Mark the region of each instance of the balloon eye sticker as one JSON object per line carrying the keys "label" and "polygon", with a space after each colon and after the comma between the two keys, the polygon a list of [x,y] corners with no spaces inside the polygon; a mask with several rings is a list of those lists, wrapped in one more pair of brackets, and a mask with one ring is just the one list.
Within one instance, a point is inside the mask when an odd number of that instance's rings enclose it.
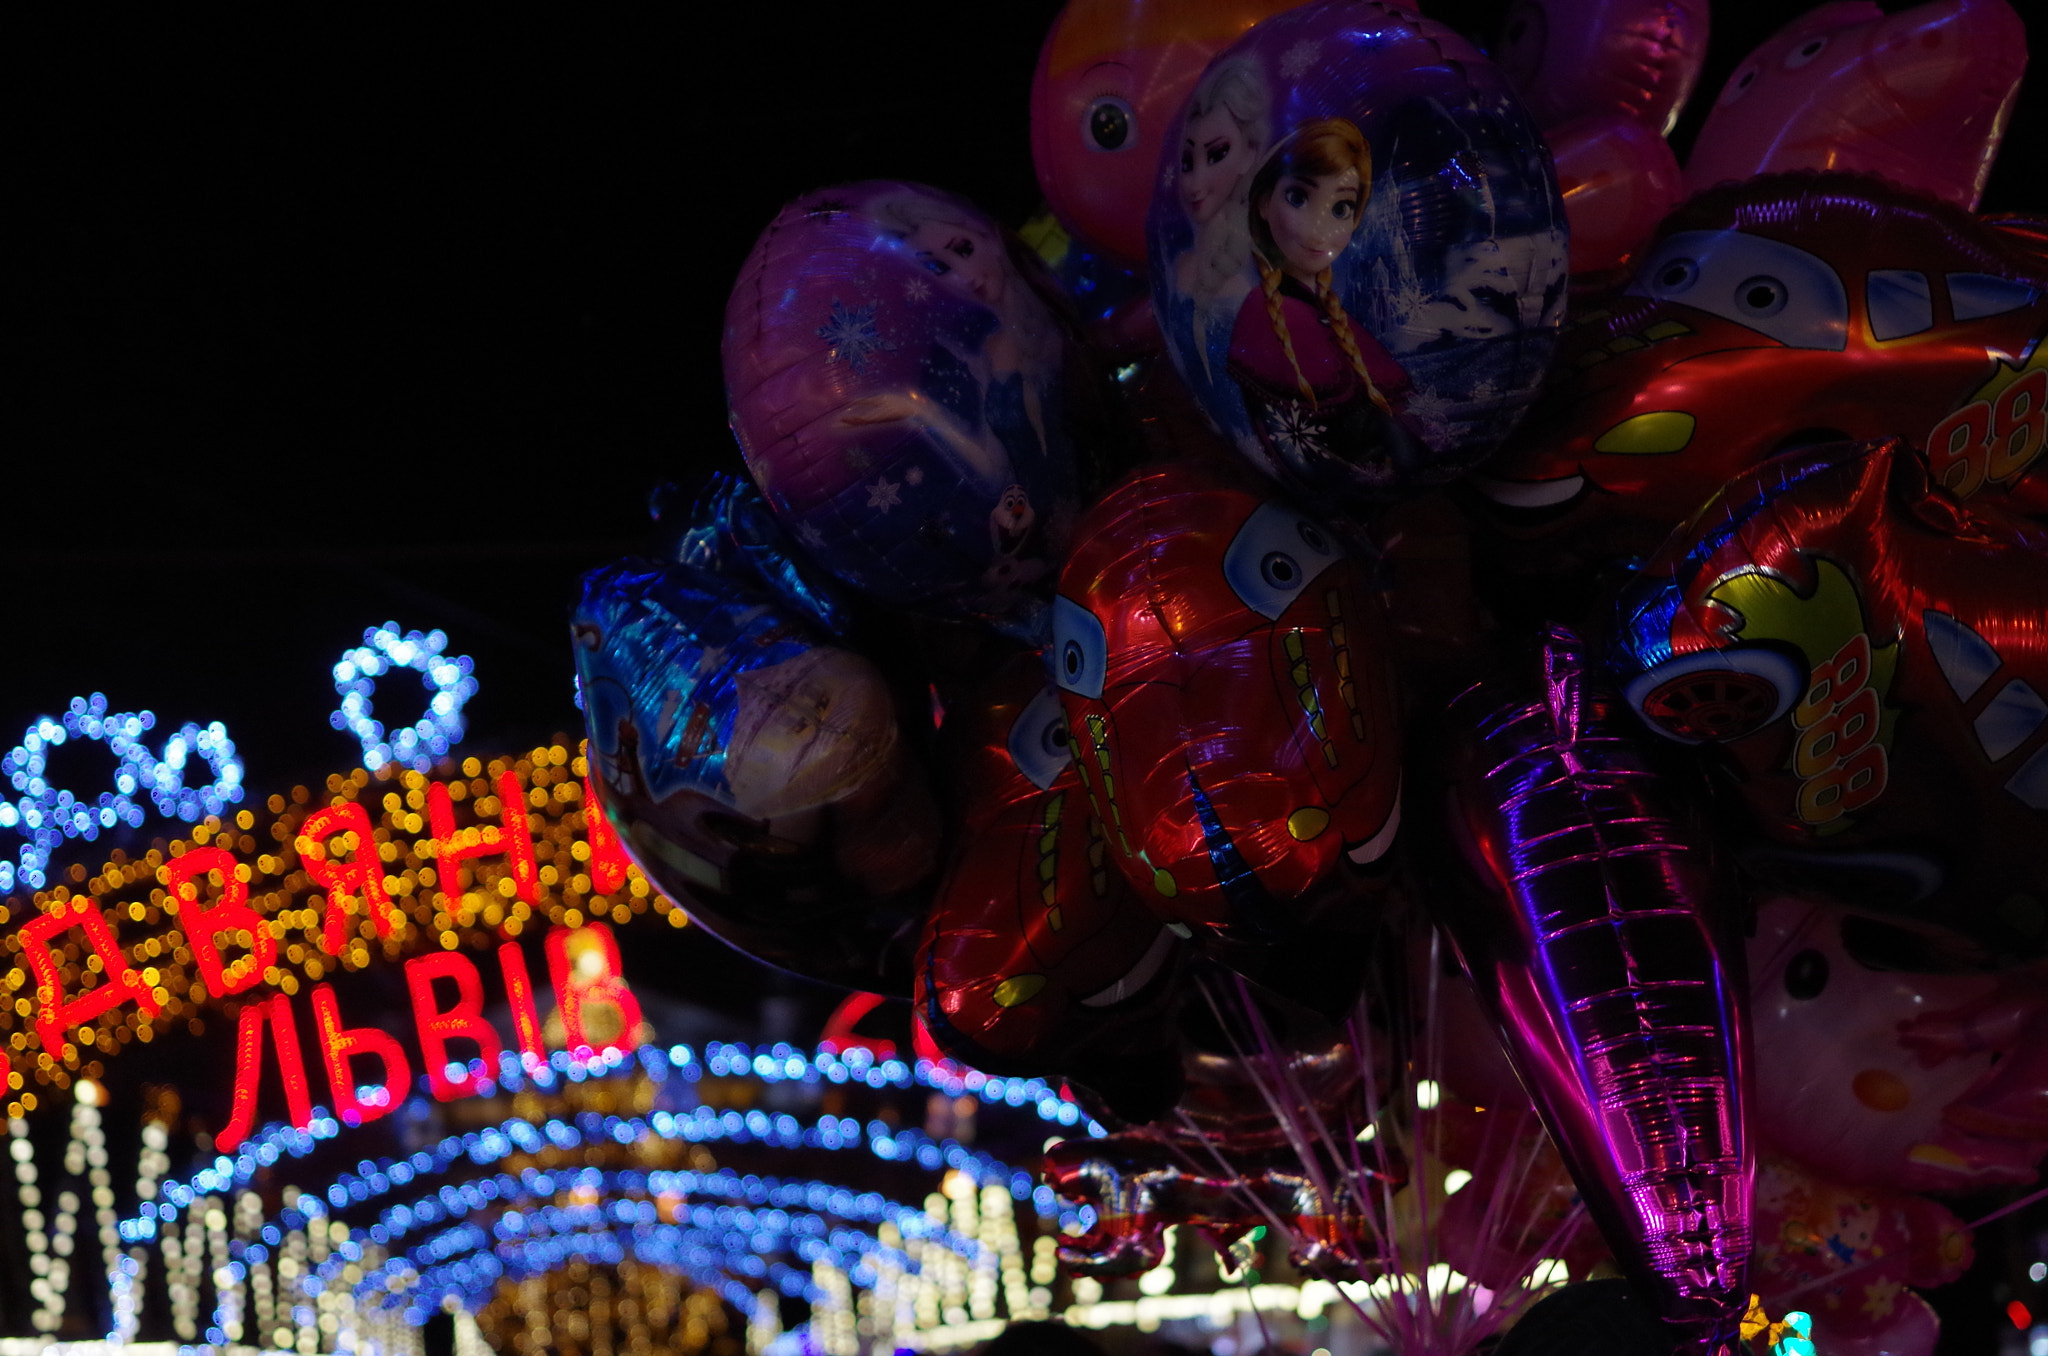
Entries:
{"label": "balloon eye sticker", "polygon": [[1341,556],[1324,529],[1284,505],[1269,503],[1261,505],[1244,523],[1223,556],[1222,571],[1227,582],[1246,607],[1271,621],[1278,619],[1309,584]]}
{"label": "balloon eye sticker", "polygon": [[1009,731],[1007,745],[1012,761],[1023,775],[1041,790],[1048,789],[1073,759],[1064,712],[1053,689],[1042,689],[1021,711]]}
{"label": "balloon eye sticker", "polygon": [[1091,699],[1101,699],[1106,678],[1106,636],[1101,622],[1086,608],[1062,595],[1055,598],[1053,606],[1051,658],[1054,680],[1061,689]]}

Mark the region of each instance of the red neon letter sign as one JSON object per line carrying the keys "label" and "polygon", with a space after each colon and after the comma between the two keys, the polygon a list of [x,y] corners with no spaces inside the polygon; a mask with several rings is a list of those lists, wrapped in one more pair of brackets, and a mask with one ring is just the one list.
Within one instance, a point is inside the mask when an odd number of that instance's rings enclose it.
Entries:
{"label": "red neon letter sign", "polygon": [[282,994],[243,1006],[238,1018],[236,1060],[231,1119],[215,1143],[221,1153],[231,1152],[247,1138],[255,1124],[260,1077],[263,1026],[270,1025],[286,1101],[293,1126],[302,1130],[311,1123],[312,1111],[309,1086],[288,998]]}
{"label": "red neon letter sign", "polygon": [[[634,1034],[642,1019],[641,1008],[621,977],[620,955],[614,935],[608,926],[596,922],[580,928],[551,930],[545,937],[550,968],[566,1044],[572,1052],[581,1049],[632,1051],[639,1044]],[[617,1035],[599,1044],[588,1036],[585,1007],[592,1003],[616,1007],[619,1025]]]}
{"label": "red neon letter sign", "polygon": [[530,1071],[547,1062],[532,982],[523,951],[517,941],[509,941],[499,946],[498,955],[523,1063]]}
{"label": "red neon letter sign", "polygon": [[[21,932],[22,950],[37,981],[36,1029],[45,1051],[55,1058],[61,1057],[66,1031],[88,1023],[122,1002],[132,1001],[153,1018],[161,1009],[150,987],[128,964],[109,922],[88,899],[79,898],[59,905],[25,925]],[[61,963],[52,946],[55,938],[74,927],[82,928],[92,951],[100,960],[106,978],[99,984],[67,1001],[62,984]]]}
{"label": "red neon letter sign", "polygon": [[430,825],[435,845],[436,871],[442,897],[452,911],[460,897],[457,871],[464,860],[503,853],[509,858],[512,877],[519,897],[529,903],[540,902],[539,882],[533,844],[526,816],[525,794],[514,774],[508,770],[500,774],[496,783],[503,827],[476,826],[463,831],[455,828],[451,799],[445,783],[429,782],[427,795]]}
{"label": "red neon letter sign", "polygon": [[[453,1038],[475,1042],[487,1077],[495,1075],[504,1049],[497,1031],[484,1019],[481,975],[470,959],[454,951],[419,956],[406,962],[404,968],[427,1076],[435,1097],[444,1101],[476,1093],[480,1078],[465,1067],[459,1076],[450,1078],[447,1044]],[[439,1011],[432,983],[439,977],[454,980],[458,996],[454,1007]]]}
{"label": "red neon letter sign", "polygon": [[609,894],[626,884],[630,864],[615,829],[597,794],[594,778],[586,773],[583,786],[583,804],[592,888],[597,894]]}
{"label": "red neon letter sign", "polygon": [[[222,997],[244,991],[260,982],[266,969],[275,964],[277,945],[265,922],[248,905],[248,887],[233,856],[224,847],[194,847],[160,868],[173,912],[178,916],[204,983],[211,994]],[[249,953],[231,968],[222,965],[220,939],[238,932],[247,933]],[[218,901],[210,907],[200,905],[198,879],[212,870],[221,873],[221,891]]]}
{"label": "red neon letter sign", "polygon": [[[389,1114],[403,1100],[412,1075],[409,1062],[397,1040],[376,1028],[344,1028],[331,984],[316,984],[311,994],[319,1040],[337,1116],[349,1125],[363,1125]],[[368,1101],[360,1097],[351,1066],[351,1059],[364,1056],[375,1057],[383,1064],[383,1078]]]}
{"label": "red neon letter sign", "polygon": [[[344,802],[308,815],[297,838],[301,861],[308,875],[328,893],[320,945],[330,955],[340,955],[346,944],[346,917],[352,900],[360,899],[374,922],[378,937],[390,937],[395,917],[384,885],[381,863],[372,838],[372,828],[365,809],[357,802]],[[329,839],[348,833],[356,834],[357,849],[347,861],[326,855]]]}

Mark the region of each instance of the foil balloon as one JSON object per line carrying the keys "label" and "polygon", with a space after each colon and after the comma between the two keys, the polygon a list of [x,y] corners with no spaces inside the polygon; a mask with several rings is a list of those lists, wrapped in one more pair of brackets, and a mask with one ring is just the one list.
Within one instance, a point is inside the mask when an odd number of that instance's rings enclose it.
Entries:
{"label": "foil balloon", "polygon": [[1570,231],[1569,269],[1575,279],[1601,276],[1626,266],[1685,194],[1677,159],[1660,133],[1633,119],[1611,114],[1589,116],[1546,129]]}
{"label": "foil balloon", "polygon": [[1757,1134],[1766,1146],[1841,1184],[1915,1192],[1955,1193],[2033,1182],[2048,1141],[2048,988],[2040,962],[2001,974],[1986,971],[1982,954],[1948,934],[1813,896],[1776,894],[1764,901],[1749,952],[1756,1037]]}
{"label": "foil balloon", "polygon": [[926,1027],[941,1047],[984,1072],[1068,1075],[1094,1089],[1126,1118],[1149,1119],[1169,1106],[1178,1090],[1179,1054],[1168,1017],[1184,944],[1132,898],[1123,877],[1108,859],[1108,842],[1075,773],[1064,713],[1035,656],[1027,656],[999,673],[981,707],[949,712],[948,725],[961,731],[965,747],[958,780],[964,797],[959,849],[936,895],[917,956],[916,1002]]}
{"label": "foil balloon", "polygon": [[1767,1299],[1796,1291],[1796,1304],[1812,1316],[1811,1336],[1817,1350],[1854,1356],[1933,1356],[1940,1338],[1939,1318],[1914,1289],[1942,1286],[1960,1278],[1973,1259],[1970,1232],[1952,1212],[1930,1200],[1881,1187],[1847,1187],[1785,1159],[1765,1154],[1759,1162],[1756,1205],[1757,1246],[1751,1281]]}
{"label": "foil balloon", "polygon": [[2048,637],[2039,600],[2048,596],[2048,530],[1979,502],[1967,507],[1930,482],[1923,462],[1896,440],[1791,453],[1731,482],[1630,584],[1618,607],[1611,659],[1630,705],[1657,735],[1711,749],[1755,832],[1741,859],[1752,874],[1785,887],[1817,890],[1973,939],[2004,963],[2048,954],[2048,863],[2037,848],[2048,828],[2048,670]]}
{"label": "foil balloon", "polygon": [[1694,193],[1727,181],[1778,171],[1831,170],[1872,173],[1970,211],[1980,200],[2026,66],[2026,27],[2005,0],[1935,0],[1889,15],[1869,0],[1836,0],[1810,9],[1765,43],[1730,78],[1700,132],[1686,166],[1688,186]]}
{"label": "foil balloon", "polygon": [[1443,906],[1448,929],[1595,1222],[1638,1290],[1655,1302],[1679,1352],[1732,1351],[1746,1303],[1753,1145],[1748,1130],[1740,946],[1728,936],[1732,919],[1672,790],[1648,767],[1617,699],[1599,688],[1581,647],[1568,632],[1552,631],[1543,647],[1540,675],[1532,688],[1477,686],[1452,705],[1451,718],[1473,732],[1454,757],[1454,832],[1464,847],[1476,888],[1448,896]]}
{"label": "foil balloon", "polygon": [[1151,177],[1167,132],[1208,60],[1259,20],[1290,7],[1291,0],[1069,0],[1055,21],[1040,55],[1031,95],[1031,149],[1039,184],[1056,216],[1082,244],[1129,268],[1142,268],[1145,260],[1145,220],[1152,193]]}
{"label": "foil balloon", "polygon": [[1108,838],[1110,859],[1162,921],[1228,942],[1274,942],[1303,928],[1320,888],[1358,881],[1389,852],[1399,823],[1400,741],[1393,710],[1384,625],[1364,567],[1314,518],[1255,489],[1236,471],[1170,464],[1138,472],[1115,485],[1083,519],[1079,545],[1061,576],[1050,657],[1074,743],[1077,772]]}
{"label": "foil balloon", "polygon": [[627,559],[589,574],[571,625],[595,786],[626,850],[652,881],[719,937],[762,960],[827,982],[908,995],[910,951],[938,853],[939,822],[935,803],[900,734],[893,696],[874,666],[852,651],[825,644],[797,611],[750,584],[684,565]]}
{"label": "foil balloon", "polygon": [[1543,545],[1523,566],[1648,554],[1731,478],[1786,448],[1830,440],[1900,436],[1930,452],[1937,479],[1958,496],[2004,495],[2023,513],[2048,507],[2039,478],[2025,474],[2040,453],[2048,384],[2048,253],[2029,235],[1857,175],[1778,175],[1704,194],[1666,221],[1624,295],[1575,319],[1561,345],[1558,379],[1509,445],[1470,483],[1500,530]]}
{"label": "foil balloon", "polygon": [[1662,137],[1670,133],[1699,78],[1709,42],[1708,0],[1517,0],[1508,11],[1493,55],[1537,123],[1547,130],[1584,117],[1621,117]]}
{"label": "foil balloon", "polygon": [[1036,641],[1048,588],[1081,492],[1072,437],[1065,331],[1037,288],[1054,291],[1027,250],[971,205],[934,188],[872,181],[820,191],[788,205],[760,237],[737,279],[727,307],[723,359],[733,427],[748,467],[776,516],[816,561],[841,580],[889,604],[942,617],[980,619]]}
{"label": "foil balloon", "polygon": [[[1296,1032],[1260,1039],[1246,1032],[1228,1053],[1190,1045],[1185,1054],[1185,1090],[1174,1114],[1095,1138],[1068,1140],[1048,1148],[1045,1182],[1066,1201],[1094,1208],[1094,1225],[1060,1240],[1060,1262],[1073,1272],[1121,1277],[1153,1269],[1165,1258],[1168,1226],[1196,1226],[1225,1254],[1254,1230],[1276,1228],[1297,1268],[1347,1279],[1377,1276],[1384,1267],[1384,1233],[1375,1202],[1406,1174],[1405,1164],[1377,1137],[1356,1141],[1371,1119],[1366,1097],[1372,1076],[1386,1077],[1352,1038],[1310,1021]],[[1234,1027],[1246,1002],[1227,980],[1212,995]],[[1269,995],[1250,1001],[1285,1008],[1285,1001]]]}
{"label": "foil balloon", "polygon": [[1451,30],[1392,5],[1331,0],[1268,18],[1215,59],[1200,79],[1161,156],[1148,229],[1154,304],[1171,358],[1211,421],[1252,463],[1298,493],[1354,508],[1452,480],[1503,437],[1534,393],[1550,359],[1565,291],[1566,241],[1563,207],[1543,142],[1496,67]]}

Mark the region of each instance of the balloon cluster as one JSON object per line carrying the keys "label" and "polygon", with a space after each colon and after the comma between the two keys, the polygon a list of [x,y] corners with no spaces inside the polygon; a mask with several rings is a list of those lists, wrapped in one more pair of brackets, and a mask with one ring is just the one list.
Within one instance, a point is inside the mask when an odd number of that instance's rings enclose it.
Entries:
{"label": "balloon cluster", "polygon": [[[1345,1278],[1413,1271],[1412,1235],[1490,1288],[1532,1287],[1536,1260],[1620,1268],[1665,1349],[1722,1354],[1809,1331],[1758,1316],[1797,1293],[1818,1341],[1931,1351],[1933,1315],[1905,1286],[1941,1284],[1968,1262],[1968,1230],[1923,1194],[2030,1181],[2048,1144],[2048,870],[2036,848],[2048,807],[2048,539],[2035,464],[2048,414],[2048,231],[1973,214],[2025,56],[2004,0],[1825,6],[1766,43],[1720,95],[1684,170],[1664,139],[1696,85],[1707,40],[1705,0],[1523,0],[1490,57],[1403,3],[1074,0],[1047,38],[1034,92],[1033,156],[1054,215],[1015,235],[957,196],[913,183],[863,182],[800,195],[767,226],[732,289],[723,344],[732,423],[749,475],[656,497],[662,549],[591,574],[573,628],[597,788],[635,861],[728,942],[801,975],[905,998],[947,1056],[993,1072],[1062,1076],[1111,1134],[1054,1147],[1047,1182],[1096,1214],[1062,1259],[1103,1275],[1156,1266],[1168,1225],[1196,1226],[1228,1257],[1273,1226],[1298,1266]],[[1504,1300],[1443,1341],[1462,1351],[1521,1312]]]}

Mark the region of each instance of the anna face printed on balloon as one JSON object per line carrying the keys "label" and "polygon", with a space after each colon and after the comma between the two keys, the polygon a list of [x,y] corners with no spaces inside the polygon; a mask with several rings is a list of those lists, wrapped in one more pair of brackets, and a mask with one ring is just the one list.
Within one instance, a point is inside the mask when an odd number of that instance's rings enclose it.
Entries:
{"label": "anna face printed on balloon", "polygon": [[1304,124],[1265,162],[1252,181],[1247,208],[1253,259],[1261,282],[1245,299],[1232,333],[1228,365],[1245,398],[1260,443],[1276,465],[1300,465],[1333,454],[1367,471],[1384,459],[1388,417],[1399,414],[1408,385],[1407,375],[1382,346],[1347,313],[1333,281],[1334,265],[1351,244],[1370,194],[1373,169],[1371,148],[1355,124],[1334,117]]}
{"label": "anna face printed on balloon", "polygon": [[1275,157],[1260,173],[1252,194],[1253,227],[1262,275],[1275,268],[1305,283],[1327,285],[1326,275],[1357,229],[1370,186],[1371,158],[1362,138],[1334,126],[1294,153]]}

